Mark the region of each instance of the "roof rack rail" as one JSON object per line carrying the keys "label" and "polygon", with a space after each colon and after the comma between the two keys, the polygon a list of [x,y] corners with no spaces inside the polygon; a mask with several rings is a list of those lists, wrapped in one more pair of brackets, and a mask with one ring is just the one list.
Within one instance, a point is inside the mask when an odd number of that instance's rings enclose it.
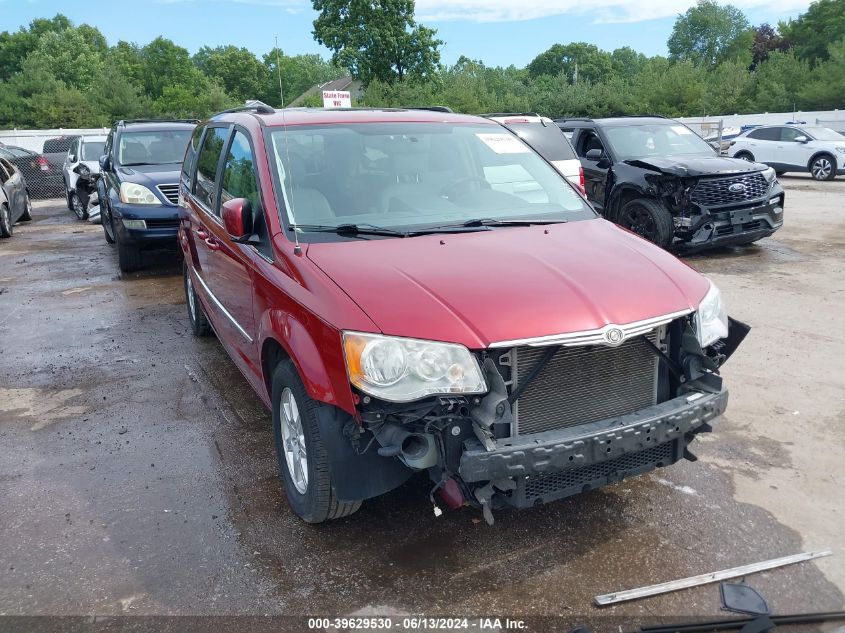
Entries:
{"label": "roof rack rail", "polygon": [[138,119],[122,119],[117,122],[117,126],[134,123],[191,123],[195,124],[199,123],[199,119],[183,119],[161,118],[157,119],[151,118],[140,118]]}
{"label": "roof rack rail", "polygon": [[447,113],[455,113],[451,108],[447,106],[437,105],[431,106],[413,106],[406,109],[413,110],[421,110],[438,112]]}
{"label": "roof rack rail", "polygon": [[555,123],[571,121],[578,121],[591,122],[594,120],[589,117],[562,117],[554,119]]}
{"label": "roof rack rail", "polygon": [[535,112],[500,112],[498,113],[487,113],[479,115],[485,117],[494,117],[517,116],[530,116],[541,117],[543,116]]}
{"label": "roof rack rail", "polygon": [[260,101],[251,101],[244,105],[228,109],[215,113],[211,118],[215,117],[222,114],[253,111],[259,114],[273,114],[277,111],[272,107]]}

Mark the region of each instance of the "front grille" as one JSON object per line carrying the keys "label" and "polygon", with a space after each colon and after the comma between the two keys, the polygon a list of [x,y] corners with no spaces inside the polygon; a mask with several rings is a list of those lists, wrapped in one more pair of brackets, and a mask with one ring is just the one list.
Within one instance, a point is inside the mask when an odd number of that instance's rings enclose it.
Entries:
{"label": "front grille", "polygon": [[[713,177],[700,179],[691,194],[691,200],[695,203],[705,207],[716,207],[765,197],[769,184],[760,172],[730,177]],[[738,191],[731,191],[730,188],[742,184],[742,189]]]}
{"label": "front grille", "polygon": [[164,184],[156,186],[159,190],[171,204],[178,204],[179,184]]}
{"label": "front grille", "polygon": [[178,219],[147,219],[145,221],[148,228],[178,228],[180,223]]}
{"label": "front grille", "polygon": [[[516,435],[526,435],[575,426],[631,413],[656,404],[658,358],[642,337],[636,337],[615,348],[598,345],[583,347],[561,347],[515,402]],[[525,379],[548,348],[524,346],[513,349],[511,355],[513,390]],[[656,345],[661,338],[665,328],[660,327],[645,335]]]}
{"label": "front grille", "polygon": [[[740,225],[740,232],[746,232],[753,231],[764,228],[762,220],[755,220],[753,221],[744,223]],[[729,224],[724,225],[718,225],[716,228],[716,236],[732,235],[735,231],[735,225]]]}
{"label": "front grille", "polygon": [[573,495],[623,478],[645,472],[657,467],[667,466],[675,461],[675,440],[638,452],[625,454],[607,461],[539,476],[521,479],[510,502],[519,507],[528,507],[539,501],[547,502]]}

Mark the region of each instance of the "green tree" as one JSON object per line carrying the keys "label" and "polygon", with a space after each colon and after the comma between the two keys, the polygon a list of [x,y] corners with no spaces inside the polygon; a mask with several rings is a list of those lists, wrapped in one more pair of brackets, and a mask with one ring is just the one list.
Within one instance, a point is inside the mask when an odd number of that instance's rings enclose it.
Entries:
{"label": "green tree", "polygon": [[145,91],[151,98],[156,99],[162,96],[166,87],[180,86],[192,94],[196,93],[204,78],[201,72],[193,63],[187,49],[177,45],[170,40],[159,36],[140,50],[140,59],[141,63],[140,76],[144,84]]}
{"label": "green tree", "polygon": [[841,108],[845,94],[845,37],[828,46],[828,60],[817,65],[813,70],[809,79],[799,91],[798,100],[807,109],[816,109],[820,110]]}
{"label": "green tree", "polygon": [[193,60],[197,67],[208,77],[219,82],[226,92],[239,101],[259,98],[266,93],[270,78],[267,68],[247,49],[230,45],[213,48],[204,46],[195,54]]}
{"label": "green tree", "polygon": [[436,31],[418,24],[414,20],[415,0],[313,0],[313,7],[319,14],[314,23],[314,36],[317,42],[326,46],[333,51],[332,63],[348,68],[352,75],[367,84],[376,79],[389,83],[406,78],[423,79],[432,75],[437,69],[440,59],[439,48],[443,42],[435,37]]}
{"label": "green tree", "polygon": [[733,59],[747,59],[750,63],[750,50],[753,42],[754,34],[747,19],[741,10],[731,5],[720,6],[715,0],[698,0],[697,5],[678,16],[667,44],[671,61],[688,60],[699,66],[714,67],[720,62]]}
{"label": "green tree", "polygon": [[31,22],[28,28],[22,28],[12,34],[7,31],[0,32],[0,80],[6,80],[22,69],[23,62],[30,52],[37,48],[40,38],[47,33],[60,32],[72,27],[72,23],[63,14],[57,14],[53,19],[36,19]]}
{"label": "green tree", "polygon": [[79,29],[70,28],[57,32],[48,32],[41,36],[35,50],[30,53],[29,57],[39,60],[46,66],[48,66],[55,77],[69,86],[84,90],[91,90],[98,82],[104,66],[103,56],[99,49],[89,43],[90,39]]}
{"label": "green tree", "polygon": [[767,59],[757,66],[754,73],[754,110],[768,112],[777,112],[790,111],[794,108],[804,108],[804,104],[798,102],[798,95],[808,81],[811,74],[809,64],[798,59],[792,51],[785,52],[773,51],[768,55]]}
{"label": "green tree", "polygon": [[[330,63],[317,54],[306,54],[291,56],[285,55],[281,49],[274,48],[262,57],[268,78],[263,94],[262,100],[271,105],[287,105],[314,85],[324,83],[345,76],[348,72],[342,68]],[[279,76],[277,68],[277,59],[281,68],[282,81],[285,104],[280,104],[279,91]],[[321,96],[318,105],[322,105]]]}
{"label": "green tree", "polygon": [[612,57],[606,52],[601,50],[595,45],[582,42],[575,42],[566,45],[555,44],[535,58],[527,67],[530,76],[534,78],[543,75],[550,75],[555,76],[562,73],[571,84],[580,81],[595,82],[604,80],[612,71]]}
{"label": "green tree", "polygon": [[796,19],[779,25],[779,29],[783,36],[792,42],[799,59],[815,64],[816,60],[825,61],[832,57],[827,46],[845,37],[845,0],[817,0],[809,6],[808,10]]}
{"label": "green tree", "polygon": [[788,40],[783,37],[772,27],[768,24],[764,23],[754,29],[754,40],[752,46],[752,69],[767,59],[771,53],[777,51],[784,52],[790,48],[790,44]]}
{"label": "green tree", "polygon": [[628,77],[632,77],[641,71],[645,65],[647,58],[644,54],[636,52],[632,48],[625,46],[612,51],[611,56],[612,72],[617,75]]}

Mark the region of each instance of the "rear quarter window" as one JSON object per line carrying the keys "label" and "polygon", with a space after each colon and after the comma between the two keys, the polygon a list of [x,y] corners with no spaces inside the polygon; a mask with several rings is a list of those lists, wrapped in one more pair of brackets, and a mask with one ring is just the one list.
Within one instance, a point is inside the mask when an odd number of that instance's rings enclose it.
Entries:
{"label": "rear quarter window", "polygon": [[554,125],[544,125],[539,123],[510,124],[508,127],[548,161],[577,160],[577,157],[569,142],[561,129]]}
{"label": "rear quarter window", "polygon": [[780,128],[763,128],[754,130],[749,133],[747,138],[758,140],[776,141],[780,141]]}

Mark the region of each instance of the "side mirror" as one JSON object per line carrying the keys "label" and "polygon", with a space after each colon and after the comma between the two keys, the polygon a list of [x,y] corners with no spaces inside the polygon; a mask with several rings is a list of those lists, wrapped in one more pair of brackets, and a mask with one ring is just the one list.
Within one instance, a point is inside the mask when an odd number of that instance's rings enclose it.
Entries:
{"label": "side mirror", "polygon": [[100,167],[102,171],[110,171],[112,168],[112,162],[111,158],[109,154],[105,154],[100,157],[99,162]]}
{"label": "side mirror", "polygon": [[794,142],[803,143],[808,143],[810,139],[806,136],[803,135],[795,137]]}
{"label": "side mirror", "polygon": [[237,240],[244,238],[252,233],[252,211],[250,201],[244,198],[234,198],[223,203],[221,213],[224,226],[228,234]]}
{"label": "side mirror", "polygon": [[73,154],[69,154],[68,157],[68,161],[72,163],[77,161],[75,160],[77,160],[75,155]]}

